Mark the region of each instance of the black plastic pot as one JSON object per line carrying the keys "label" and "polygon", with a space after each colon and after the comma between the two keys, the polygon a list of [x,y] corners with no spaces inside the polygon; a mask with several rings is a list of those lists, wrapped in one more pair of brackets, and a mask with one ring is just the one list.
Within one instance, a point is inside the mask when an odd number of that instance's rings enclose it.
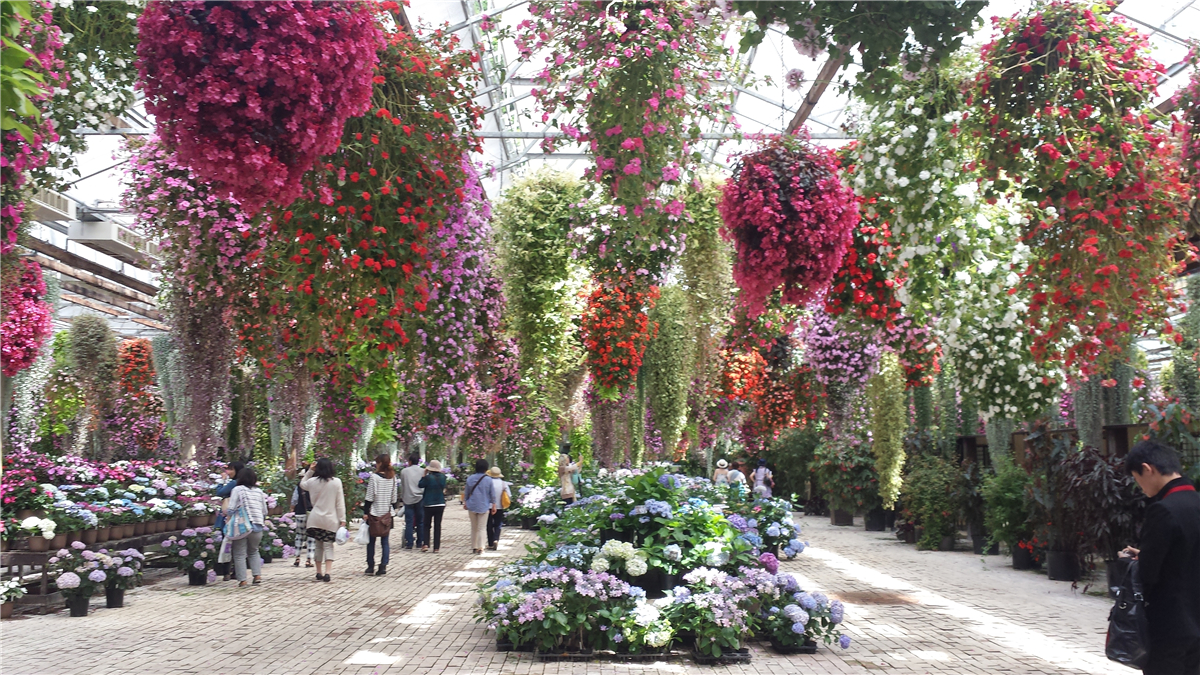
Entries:
{"label": "black plastic pot", "polygon": [[835,526],[853,526],[854,522],[854,518],[853,513],[838,509],[833,509],[830,514],[831,524]]}
{"label": "black plastic pot", "polygon": [[536,522],[536,518],[530,517],[521,517],[521,529],[531,530],[533,529]]}
{"label": "black plastic pot", "polygon": [[1019,546],[1012,550],[1013,562],[1013,568],[1016,570],[1030,570],[1040,568],[1041,564],[1034,557],[1031,551]]}
{"label": "black plastic pot", "polygon": [[889,509],[884,512],[885,514],[885,528],[889,530],[894,530],[897,516],[895,509]]}
{"label": "black plastic pot", "polygon": [[955,536],[952,535],[948,536],[944,536],[940,541],[938,549],[940,551],[953,551],[955,543]]}
{"label": "black plastic pot", "polygon": [[70,611],[70,617],[86,617],[88,614],[90,597],[86,596],[73,596],[66,599],[66,604]]}
{"label": "black plastic pot", "polygon": [[1080,572],[1080,565],[1077,557],[1074,552],[1050,550],[1047,555],[1047,566],[1048,576],[1051,580],[1072,581],[1078,580]]}
{"label": "black plastic pot", "polygon": [[881,508],[876,508],[867,512],[864,517],[865,531],[884,531],[886,528],[886,512]]}
{"label": "black plastic pot", "polygon": [[110,587],[106,587],[106,608],[120,608],[124,606],[124,599],[125,589],[121,589]]}
{"label": "black plastic pot", "polygon": [[1109,591],[1109,597],[1115,599],[1116,596],[1113,590],[1121,585],[1125,577],[1132,559],[1128,558],[1117,558],[1119,559],[1105,561],[1107,583]]}
{"label": "black plastic pot", "polygon": [[207,570],[188,569],[188,583],[192,586],[196,586],[205,585],[207,582]]}
{"label": "black plastic pot", "polygon": [[987,546],[988,537],[983,535],[972,535],[972,541],[973,553],[976,555],[999,555],[999,544],[995,543],[988,547]]}

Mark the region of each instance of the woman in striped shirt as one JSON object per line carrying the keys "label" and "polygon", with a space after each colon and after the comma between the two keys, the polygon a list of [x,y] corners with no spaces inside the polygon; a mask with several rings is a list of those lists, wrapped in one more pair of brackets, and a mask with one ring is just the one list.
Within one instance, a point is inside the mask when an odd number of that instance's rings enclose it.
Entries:
{"label": "woman in striped shirt", "polygon": [[[368,566],[365,573],[369,575],[385,576],[390,554],[390,544],[389,539],[395,505],[399,498],[396,478],[390,455],[381,454],[376,457],[376,471],[370,475],[363,507],[369,530],[370,538],[367,548]],[[382,554],[378,572],[375,571],[375,545],[377,537],[382,543]]]}
{"label": "woman in striped shirt", "polygon": [[237,484],[230,493],[228,513],[232,513],[241,506],[245,506],[253,530],[246,536],[232,541],[232,555],[236,577],[241,588],[247,586],[247,560],[253,576],[253,584],[261,584],[261,569],[262,561],[259,550],[265,523],[265,517],[268,509],[263,491],[257,487],[257,474],[251,467],[245,467],[240,470],[237,476]]}

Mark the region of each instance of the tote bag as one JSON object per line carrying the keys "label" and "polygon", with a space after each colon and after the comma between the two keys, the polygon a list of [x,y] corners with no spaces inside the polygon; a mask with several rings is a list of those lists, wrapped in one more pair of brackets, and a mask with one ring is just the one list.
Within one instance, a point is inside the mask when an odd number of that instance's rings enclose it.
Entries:
{"label": "tote bag", "polygon": [[1142,586],[1138,571],[1138,563],[1135,559],[1129,566],[1121,586],[1116,588],[1116,598],[1114,606],[1110,612],[1106,644],[1106,656],[1111,660],[1136,669],[1143,669],[1149,659],[1149,628]]}

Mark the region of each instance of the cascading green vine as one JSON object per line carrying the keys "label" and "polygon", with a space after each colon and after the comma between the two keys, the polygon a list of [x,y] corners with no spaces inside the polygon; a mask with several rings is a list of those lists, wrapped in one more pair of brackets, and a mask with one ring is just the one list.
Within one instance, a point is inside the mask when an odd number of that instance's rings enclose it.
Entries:
{"label": "cascading green vine", "polygon": [[536,485],[549,485],[554,483],[556,479],[558,447],[560,432],[560,427],[556,421],[552,421],[547,424],[540,444],[534,446],[532,454],[533,466],[531,478]]}
{"label": "cascading green vine", "polygon": [[988,444],[988,451],[993,466],[1000,466],[1006,462],[1010,462],[1012,458],[1012,434],[1016,426],[1014,421],[999,417],[993,417],[987,421],[985,428]]}
{"label": "cascading green vine", "polygon": [[877,371],[867,383],[866,395],[869,407],[872,437],[872,450],[875,456],[875,469],[879,482],[879,493],[884,509],[891,509],[898,497],[902,483],[902,471],[905,460],[903,439],[906,428],[905,391],[905,376],[896,353],[889,352],[882,355]]}
{"label": "cascading green vine", "polygon": [[101,423],[112,405],[117,368],[117,347],[115,335],[105,319],[91,315],[81,315],[73,320],[69,333],[69,350],[74,372],[80,383],[87,410],[91,417],[92,443],[91,452],[97,456],[103,451],[103,427]]}
{"label": "cascading green vine", "polygon": [[1200,413],[1200,274],[1192,274],[1187,281],[1186,299],[1188,310],[1179,327],[1178,333],[1179,338],[1172,350],[1172,370],[1171,385],[1175,396],[1194,413]]}
{"label": "cascading green vine", "polygon": [[518,341],[522,378],[534,385],[528,388],[560,414],[565,408],[563,385],[567,374],[582,364],[583,351],[573,322],[580,312],[578,293],[583,280],[577,272],[568,235],[572,219],[572,206],[583,200],[582,183],[562,173],[540,171],[516,182],[505,191],[502,201],[496,206],[496,226],[501,268],[507,302],[509,327]]}
{"label": "cascading green vine", "polygon": [[1102,448],[1102,407],[1103,387],[1099,375],[1094,375],[1089,380],[1080,382],[1073,393],[1075,412],[1075,422],[1080,441],[1084,447],[1089,447],[1098,449]]}
{"label": "cascading green vine", "polygon": [[651,321],[659,324],[658,334],[646,348],[643,370],[649,396],[649,406],[655,427],[661,435],[664,451],[672,454],[687,423],[689,389],[692,383],[696,360],[694,334],[690,323],[687,293],[681,286],[673,285],[662,288],[659,300],[650,314]]}

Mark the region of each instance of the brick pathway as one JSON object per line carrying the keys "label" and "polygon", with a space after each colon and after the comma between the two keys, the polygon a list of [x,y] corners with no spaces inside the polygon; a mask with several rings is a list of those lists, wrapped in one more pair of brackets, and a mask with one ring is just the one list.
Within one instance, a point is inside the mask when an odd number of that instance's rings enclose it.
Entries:
{"label": "brick pathway", "polygon": [[[180,575],[128,593],[125,609],[103,609],[103,598],[94,598],[89,617],[71,619],[65,614],[19,618],[0,624],[0,672],[9,675],[107,675],[121,673],[156,675],[434,674],[509,675],[573,673],[701,673],[715,670],[682,660],[636,665],[604,663],[537,663],[530,656],[495,652],[493,635],[473,622],[474,584],[503,559],[518,556],[533,533],[507,529],[499,552],[475,557],[468,552],[468,523],[461,508],[447,509],[442,554],[395,550],[386,578],[364,577],[364,548],[351,544],[339,548],[333,584],[316,583],[308,570],[277,562],[264,567],[264,585],[239,589],[231,581],[190,588]],[[1021,673],[1073,673],[1127,675],[1133,671],[1104,660],[1102,649],[1108,601],[1071,592],[1068,584],[1048,581],[1042,574],[1012,571],[1008,559],[959,553],[918,552],[887,534],[829,526],[827,519],[803,518],[804,537],[815,546],[782,567],[798,575],[807,587],[843,598],[847,604],[846,629],[856,643],[848,650],[822,648],[816,655],[777,656],[764,645],[752,644],[752,664],[714,669],[726,673]]]}

